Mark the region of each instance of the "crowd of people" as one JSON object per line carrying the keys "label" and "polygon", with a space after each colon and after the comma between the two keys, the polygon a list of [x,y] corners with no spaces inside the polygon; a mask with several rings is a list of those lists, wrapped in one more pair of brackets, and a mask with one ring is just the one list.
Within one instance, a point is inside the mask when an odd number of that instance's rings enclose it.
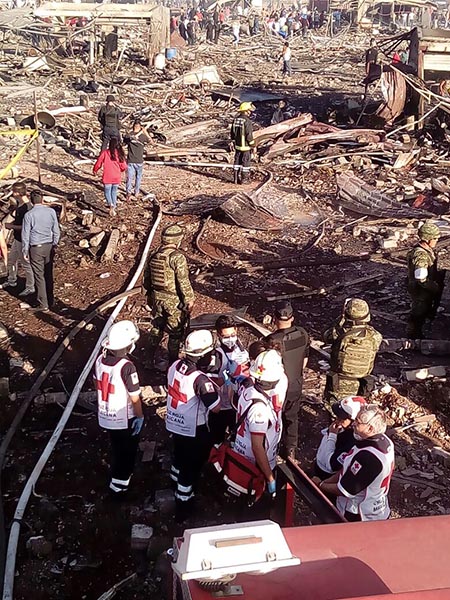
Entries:
{"label": "crowd of people", "polygon": [[[263,505],[276,494],[276,461],[299,459],[299,412],[302,399],[303,374],[308,362],[310,341],[307,331],[297,323],[294,309],[289,301],[280,301],[273,308],[273,333],[246,346],[239,336],[237,323],[231,315],[219,315],[213,329],[191,329],[189,319],[195,300],[185,256],[180,249],[184,232],[178,224],[163,229],[160,246],[148,259],[144,280],[148,303],[155,317],[150,335],[151,368],[167,372],[166,429],[171,435],[173,450],[171,477],[174,481],[177,519],[182,521],[191,514],[198,480],[208,460],[215,466],[230,493]],[[371,317],[368,303],[360,298],[350,298],[345,302],[342,312],[323,334],[324,342],[330,345],[330,363],[323,397],[314,400],[332,415],[331,424],[323,430],[311,476],[322,492],[334,500],[339,511],[349,521],[387,519],[390,513],[388,498],[389,485],[394,467],[394,449],[392,441],[386,436],[386,416],[378,404],[371,402],[371,393],[376,388],[372,371],[383,336],[370,324]],[[123,321],[114,325],[103,343],[104,351],[97,361],[95,378],[99,396],[99,420],[101,426],[111,429],[112,463],[110,490],[120,497],[128,489],[134,466],[137,444],[143,421],[137,372],[130,354],[139,335],[133,322]],[[439,229],[429,221],[419,228],[419,242],[408,256],[412,308],[410,324],[417,336],[426,319],[432,319],[441,288],[433,249],[439,236]],[[235,462],[255,476],[251,489],[243,487],[221,461],[227,452],[233,452]],[[157,356],[163,333],[168,333],[168,360],[164,363]]]}
{"label": "crowd of people", "polygon": [[[260,14],[238,5],[233,13],[228,5],[221,8],[217,5],[213,12],[207,9],[203,2],[188,9],[182,8],[179,16],[172,15],[170,25],[171,34],[176,30],[189,45],[193,45],[202,39],[203,34],[207,42],[218,43],[220,34],[229,28],[233,36],[233,42],[236,46],[239,42],[241,32],[254,37],[263,31],[287,39],[295,35],[306,37],[310,30],[318,30],[325,26],[328,17],[325,11],[319,11],[317,7],[312,10],[306,7],[298,8],[294,5],[287,8],[283,6],[278,10],[269,10],[263,9]],[[331,22],[336,32],[341,26],[341,10],[336,10],[331,13]]]}

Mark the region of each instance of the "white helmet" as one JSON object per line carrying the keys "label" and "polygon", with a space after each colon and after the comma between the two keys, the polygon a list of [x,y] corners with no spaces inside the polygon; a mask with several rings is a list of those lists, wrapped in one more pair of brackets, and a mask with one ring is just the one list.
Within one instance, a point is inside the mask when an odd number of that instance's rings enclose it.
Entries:
{"label": "white helmet", "polygon": [[105,349],[114,350],[119,350],[124,349],[133,344],[138,340],[140,335],[137,327],[131,320],[122,320],[112,325],[107,337],[103,340],[102,345]]}
{"label": "white helmet", "polygon": [[284,370],[280,354],[276,350],[272,349],[260,353],[250,366],[250,376],[257,380],[265,382],[274,382],[279,381],[284,373]]}
{"label": "white helmet", "polygon": [[195,357],[200,357],[206,354],[212,350],[214,346],[213,337],[210,331],[206,330],[197,330],[190,333],[186,338],[184,348],[185,354]]}

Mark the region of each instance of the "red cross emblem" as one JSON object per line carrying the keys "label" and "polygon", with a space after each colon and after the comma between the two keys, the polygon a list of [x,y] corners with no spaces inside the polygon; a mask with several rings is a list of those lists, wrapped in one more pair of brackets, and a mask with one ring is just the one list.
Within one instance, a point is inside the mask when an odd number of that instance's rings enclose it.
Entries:
{"label": "red cross emblem", "polygon": [[174,384],[169,386],[168,390],[168,394],[171,398],[171,408],[177,409],[179,403],[184,403],[185,405],[188,401],[187,395],[182,393],[180,389],[180,384],[178,380],[175,380]]}
{"label": "red cross emblem", "polygon": [[96,380],[97,390],[101,391],[102,401],[108,404],[109,395],[115,391],[115,386],[110,383],[108,374],[103,372],[101,380]]}

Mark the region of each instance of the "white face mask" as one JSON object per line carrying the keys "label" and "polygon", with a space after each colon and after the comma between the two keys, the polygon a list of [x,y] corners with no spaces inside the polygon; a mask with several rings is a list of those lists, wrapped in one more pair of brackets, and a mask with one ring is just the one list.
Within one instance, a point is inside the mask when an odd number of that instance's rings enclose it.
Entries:
{"label": "white face mask", "polygon": [[358,441],[362,441],[364,438],[359,435],[356,431],[353,432],[354,438],[354,439]]}
{"label": "white face mask", "polygon": [[237,336],[232,336],[225,338],[221,338],[221,343],[228,348],[231,349],[236,345],[237,340]]}

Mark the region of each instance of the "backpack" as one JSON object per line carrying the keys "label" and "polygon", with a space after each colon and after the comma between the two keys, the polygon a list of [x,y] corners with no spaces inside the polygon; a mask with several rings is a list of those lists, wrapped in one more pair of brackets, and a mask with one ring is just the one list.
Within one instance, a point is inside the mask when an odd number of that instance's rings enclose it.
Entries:
{"label": "backpack", "polygon": [[333,347],[333,353],[337,359],[337,365],[336,369],[338,373],[348,377],[358,379],[370,374],[373,368],[377,350],[370,327],[364,325],[354,327],[340,336],[335,343],[335,351]]}

